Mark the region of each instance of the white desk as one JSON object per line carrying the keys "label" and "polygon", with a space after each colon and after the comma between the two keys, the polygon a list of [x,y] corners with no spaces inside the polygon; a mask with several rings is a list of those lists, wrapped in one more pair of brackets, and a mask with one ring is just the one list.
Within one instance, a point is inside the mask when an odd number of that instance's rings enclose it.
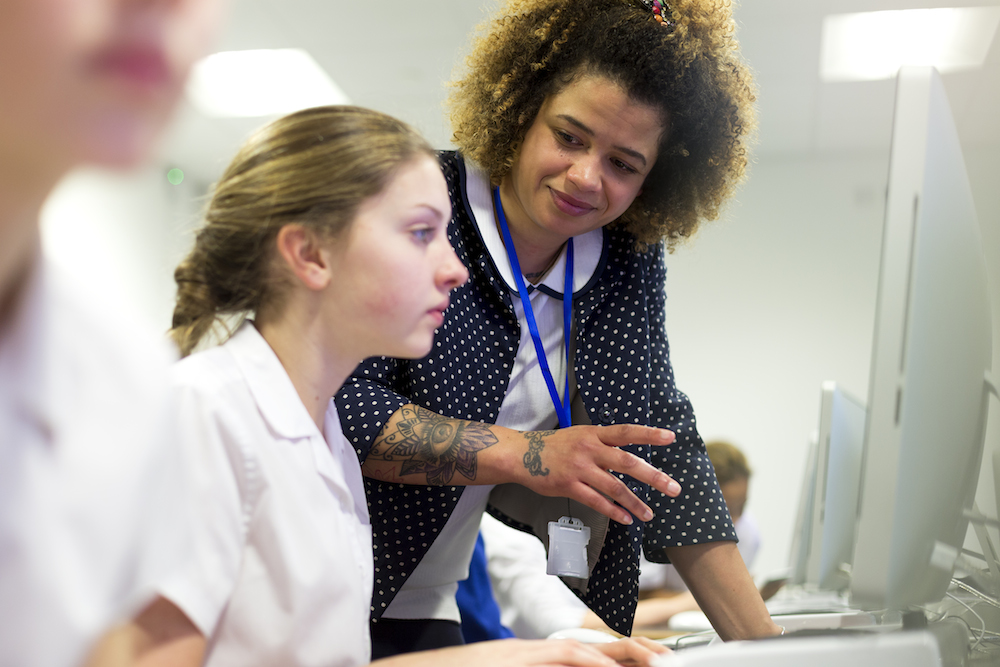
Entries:
{"label": "white desk", "polygon": [[654,667],[960,667],[967,664],[970,643],[968,628],[959,621],[953,619],[929,626],[926,630],[906,630],[871,625],[867,629],[851,628],[831,629],[820,635],[804,636],[794,633],[778,638],[746,642],[713,643],[707,646],[682,649],[658,659]]}

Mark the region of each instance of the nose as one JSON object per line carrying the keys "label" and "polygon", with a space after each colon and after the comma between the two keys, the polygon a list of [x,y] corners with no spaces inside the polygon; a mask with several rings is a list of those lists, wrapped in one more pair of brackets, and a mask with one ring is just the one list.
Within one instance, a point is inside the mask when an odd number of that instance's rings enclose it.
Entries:
{"label": "nose", "polygon": [[437,282],[441,289],[449,291],[465,283],[469,277],[469,273],[467,269],[459,259],[451,245],[445,238],[444,241],[445,248],[444,253],[444,257],[437,274]]}
{"label": "nose", "polygon": [[599,189],[601,180],[599,158],[592,154],[588,153],[579,155],[570,166],[567,172],[567,179],[579,190],[585,192],[592,192]]}

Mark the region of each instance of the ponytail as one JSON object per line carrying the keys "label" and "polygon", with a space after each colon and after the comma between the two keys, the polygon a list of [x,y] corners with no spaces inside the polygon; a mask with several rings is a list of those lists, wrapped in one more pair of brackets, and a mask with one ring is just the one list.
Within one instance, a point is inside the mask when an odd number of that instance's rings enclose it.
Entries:
{"label": "ponytail", "polygon": [[349,226],[362,202],[382,191],[397,170],[420,155],[437,156],[424,139],[409,126],[385,114],[357,107],[333,106],[304,110],[278,120],[257,131],[241,148],[216,186],[192,251],[173,274],[178,288],[170,335],[186,357],[224,315],[260,316],[261,310],[279,310],[282,291],[287,286],[286,275],[276,261],[275,239],[283,225],[299,223],[324,240],[332,240]]}

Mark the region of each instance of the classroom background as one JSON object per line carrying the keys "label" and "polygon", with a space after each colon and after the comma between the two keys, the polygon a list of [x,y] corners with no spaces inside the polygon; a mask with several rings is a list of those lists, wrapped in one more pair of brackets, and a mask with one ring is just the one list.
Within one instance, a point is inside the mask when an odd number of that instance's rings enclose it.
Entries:
{"label": "classroom background", "polygon": [[[751,0],[735,9],[744,56],[754,71],[759,89],[759,133],[747,182],[719,220],[708,223],[668,259],[667,328],[679,387],[692,397],[703,437],[729,439],[745,450],[754,469],[749,505],[759,522],[764,541],[753,572],[759,579],[786,568],[809,441],[818,426],[821,382],[833,379],[854,396],[866,400],[887,177],[894,80],[824,81],[820,74],[823,17],[853,12],[940,7],[927,0]],[[164,331],[169,327],[174,287],[171,271],[188,249],[205,194],[247,133],[275,116],[212,117],[187,100],[153,163],[127,174],[88,170],[72,174],[53,195],[43,212],[43,234],[49,253],[83,280],[116,297]],[[442,149],[450,146],[443,106],[446,86],[473,28],[496,4],[491,0],[440,0],[392,5],[336,0],[234,0],[231,20],[217,50],[300,49],[309,54],[331,81],[312,89],[314,103],[344,102],[375,108],[411,122]],[[993,30],[982,66],[942,75],[961,138],[979,218],[992,291],[995,377],[1000,377],[1000,111],[1000,39]],[[981,478],[977,503],[986,515],[998,516],[991,466],[986,465]],[[1000,407],[991,401],[986,456],[1000,449]],[[267,73],[262,67],[254,85],[266,93]],[[996,3],[964,0],[961,7],[996,7]]]}

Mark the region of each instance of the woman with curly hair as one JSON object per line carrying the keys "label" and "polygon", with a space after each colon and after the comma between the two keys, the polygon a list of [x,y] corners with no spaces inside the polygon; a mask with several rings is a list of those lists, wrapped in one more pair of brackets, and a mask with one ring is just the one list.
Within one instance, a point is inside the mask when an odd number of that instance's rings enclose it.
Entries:
{"label": "woman with curly hair", "polygon": [[735,547],[736,536],[686,396],[675,387],[665,332],[664,252],[714,217],[746,172],[748,140],[754,126],[754,86],[739,56],[729,0],[507,0],[497,16],[485,22],[449,101],[457,151],[440,156],[453,205],[449,236],[471,279],[455,291],[430,355],[420,360],[373,358],[360,366],[336,398],[346,429],[364,463],[375,541],[375,587],[372,605],[374,656],[462,642],[454,590],[466,576],[483,510],[539,537],[589,529],[583,570],[560,563],[549,541],[549,565],[614,631],[629,634],[636,604],[639,549],[653,562],[673,562],[724,640],[778,634]]}

